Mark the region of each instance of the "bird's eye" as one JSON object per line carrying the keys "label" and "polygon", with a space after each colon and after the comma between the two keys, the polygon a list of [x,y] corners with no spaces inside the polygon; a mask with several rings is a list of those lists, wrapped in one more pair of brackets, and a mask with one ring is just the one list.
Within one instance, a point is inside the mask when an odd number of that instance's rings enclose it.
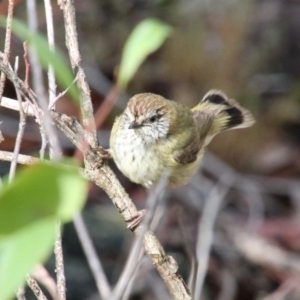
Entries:
{"label": "bird's eye", "polygon": [[156,115],[153,116],[149,119],[151,123],[157,122],[156,121],[160,118]]}

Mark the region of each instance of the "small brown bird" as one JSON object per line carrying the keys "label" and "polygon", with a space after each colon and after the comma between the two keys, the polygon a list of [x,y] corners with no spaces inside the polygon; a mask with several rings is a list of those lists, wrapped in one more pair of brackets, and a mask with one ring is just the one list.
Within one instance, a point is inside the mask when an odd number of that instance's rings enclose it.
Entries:
{"label": "small brown bird", "polygon": [[209,144],[213,137],[221,131],[248,127],[254,124],[254,119],[251,113],[239,105],[235,100],[229,99],[222,91],[211,90],[204,97],[197,106],[191,109],[186,106],[176,102],[168,100],[161,96],[149,93],[138,94],[131,98],[124,112],[116,120],[113,126],[110,141],[110,152],[115,162],[122,173],[134,182],[150,188],[157,184],[167,169],[169,174],[167,187],[176,187],[186,184],[196,174],[201,162],[205,147]]}

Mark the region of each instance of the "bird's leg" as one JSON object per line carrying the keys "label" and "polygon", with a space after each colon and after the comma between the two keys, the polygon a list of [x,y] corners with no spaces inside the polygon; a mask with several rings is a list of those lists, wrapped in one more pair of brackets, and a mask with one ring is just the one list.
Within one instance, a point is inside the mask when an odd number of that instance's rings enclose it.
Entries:
{"label": "bird's leg", "polygon": [[104,149],[103,147],[99,146],[97,148],[93,148],[93,150],[99,153],[101,157],[102,160],[105,161],[103,160],[108,160],[112,158],[110,151],[110,149]]}
{"label": "bird's leg", "polygon": [[129,230],[134,231],[141,223],[146,212],[146,211],[147,210],[143,209],[139,211],[131,218],[126,220],[125,220],[128,225],[127,224],[127,229],[131,229]]}

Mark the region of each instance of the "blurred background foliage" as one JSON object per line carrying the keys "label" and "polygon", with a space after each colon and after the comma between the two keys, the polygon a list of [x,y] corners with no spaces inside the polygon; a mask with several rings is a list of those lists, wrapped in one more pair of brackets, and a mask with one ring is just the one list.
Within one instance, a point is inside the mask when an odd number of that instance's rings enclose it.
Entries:
{"label": "blurred background foliage", "polygon": [[[235,169],[257,183],[261,189],[260,198],[255,198],[251,205],[238,187],[232,187],[223,202],[216,226],[216,234],[208,269],[203,299],[262,299],[280,287],[290,278],[295,278],[294,274],[248,261],[227,240],[223,231],[229,216],[231,226],[246,226],[252,206],[255,212],[263,210],[257,226],[260,235],[286,250],[298,255],[300,248],[300,229],[299,225],[300,201],[300,187],[296,185],[300,171],[300,2],[291,0],[223,0],[184,1],[166,0],[93,0],[83,1],[75,0],[80,48],[91,91],[95,110],[99,107],[115,81],[124,45],[130,33],[139,22],[149,17],[158,19],[172,26],[172,33],[160,49],[148,57],[118,101],[99,131],[100,144],[107,148],[110,130],[113,120],[124,108],[130,96],[142,92],[154,92],[192,107],[197,104],[205,93],[212,88],[221,89],[253,112],[258,122],[252,128],[223,133],[215,138],[208,149]],[[111,283],[115,283],[129,251],[132,235],[124,229],[124,225],[108,198],[102,191],[91,185],[88,203],[84,211],[85,218]],[[198,222],[208,189],[205,185],[199,190],[195,189],[200,177],[196,177],[190,185],[175,192],[167,192],[166,210],[156,232],[163,245],[178,261],[183,275],[188,276],[191,264],[182,236],[181,222],[195,244]],[[68,300],[97,299],[95,285],[85,261],[72,224],[65,227],[64,237]],[[144,264],[134,285],[132,299],[168,299],[160,297],[165,289],[148,262]],[[1,127],[5,140],[0,149],[12,151],[18,124],[18,115],[5,109],[0,109]],[[27,125],[25,138],[22,144],[22,153],[34,154],[38,151],[40,143],[38,129],[33,121]],[[53,3],[56,45],[66,53],[62,11]],[[115,169],[122,182],[139,207],[145,206],[146,193],[144,189],[131,183]],[[79,117],[79,112],[66,96],[58,102],[58,110]],[[44,8],[41,0],[38,6],[39,27],[41,32],[46,32]],[[26,22],[25,1],[20,1],[15,10],[15,16]],[[23,54],[22,43],[13,36],[12,57]],[[62,136],[61,141],[67,155],[72,155],[75,148]],[[228,275],[232,294],[222,297],[223,285]],[[13,87],[7,82],[4,96],[14,97]],[[7,164],[0,161],[0,171],[3,175],[7,170]],[[6,14],[5,1],[0,2],[0,14]],[[290,289],[288,297],[279,299],[298,299]],[[213,182],[218,180],[218,174],[211,172],[210,178]],[[205,171],[209,172],[211,164],[207,163]],[[222,162],[216,166],[222,171]],[[5,35],[1,28],[0,37]],[[25,74],[21,68],[18,74]],[[49,267],[54,263],[50,260]]]}

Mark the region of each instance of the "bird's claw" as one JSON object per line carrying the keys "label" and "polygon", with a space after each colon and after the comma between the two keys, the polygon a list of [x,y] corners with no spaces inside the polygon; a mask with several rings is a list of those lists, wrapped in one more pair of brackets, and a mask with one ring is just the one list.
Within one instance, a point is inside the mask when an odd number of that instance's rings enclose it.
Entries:
{"label": "bird's claw", "polygon": [[133,231],[140,225],[143,218],[146,212],[146,210],[144,209],[139,211],[134,215],[134,216],[129,219],[125,220],[127,223],[127,229],[131,229],[129,230]]}
{"label": "bird's claw", "polygon": [[96,148],[93,149],[100,154],[102,160],[105,161],[103,160],[108,160],[112,158],[110,151],[110,149],[104,149],[103,147],[99,146]]}

